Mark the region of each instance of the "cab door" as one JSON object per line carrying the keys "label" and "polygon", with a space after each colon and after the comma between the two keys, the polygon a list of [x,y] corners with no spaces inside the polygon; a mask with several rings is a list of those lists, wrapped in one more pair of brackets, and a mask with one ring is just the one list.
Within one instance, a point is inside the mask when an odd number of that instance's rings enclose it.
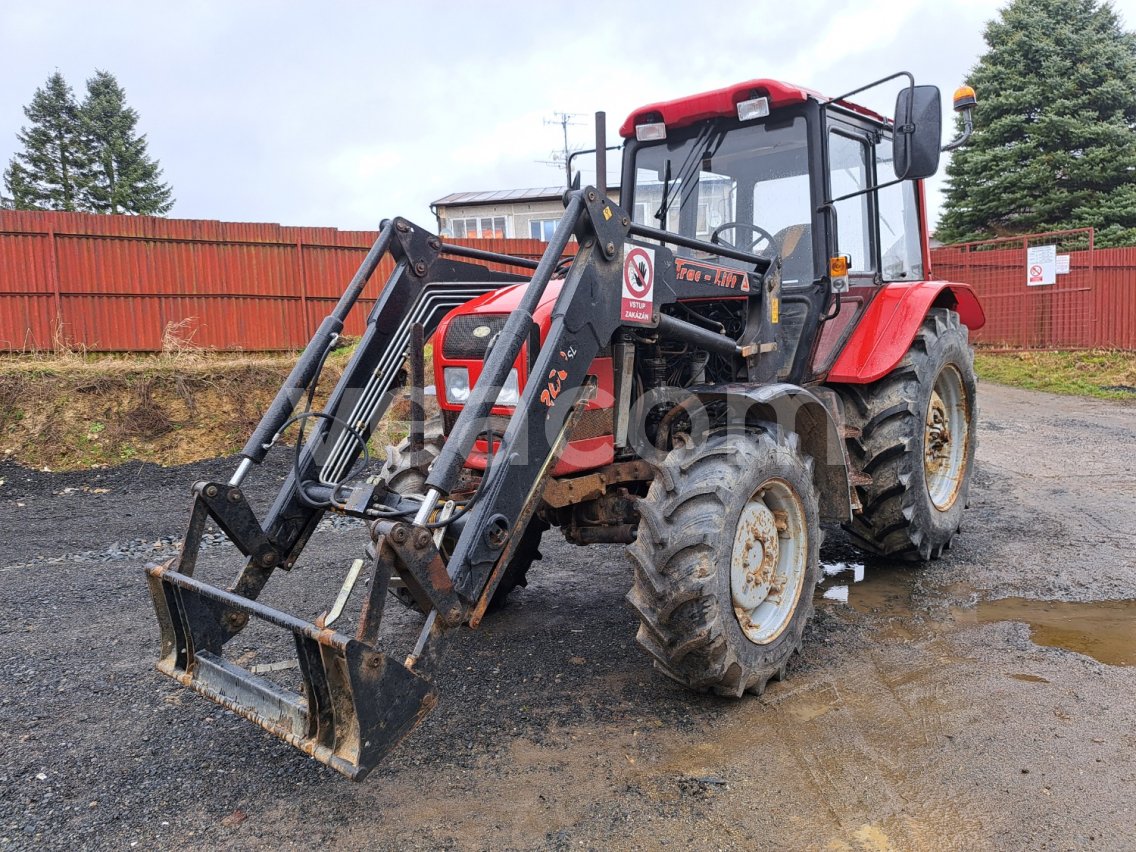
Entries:
{"label": "cab door", "polygon": [[865,192],[870,187],[890,183],[895,179],[890,128],[832,110],[827,114],[825,173],[827,199],[839,199],[852,193],[859,193],[831,204],[827,234],[829,256],[845,255],[849,260],[849,288],[821,325],[812,356],[810,372],[813,378],[823,378],[866,307],[882,285],[890,281],[920,280],[924,275],[921,238],[922,228],[914,182],[908,181]]}

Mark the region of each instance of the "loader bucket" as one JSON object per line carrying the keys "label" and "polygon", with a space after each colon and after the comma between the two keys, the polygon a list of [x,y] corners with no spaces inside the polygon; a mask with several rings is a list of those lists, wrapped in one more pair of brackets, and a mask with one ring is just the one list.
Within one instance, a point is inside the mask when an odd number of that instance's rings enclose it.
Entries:
{"label": "loader bucket", "polygon": [[[253,722],[353,780],[362,781],[384,755],[396,746],[436,704],[437,696],[431,683],[367,644],[207,584],[163,566],[153,565],[145,569],[161,629],[161,654],[158,669],[193,690]],[[290,691],[221,657],[223,643],[251,616],[293,632],[304,686],[303,694]]]}

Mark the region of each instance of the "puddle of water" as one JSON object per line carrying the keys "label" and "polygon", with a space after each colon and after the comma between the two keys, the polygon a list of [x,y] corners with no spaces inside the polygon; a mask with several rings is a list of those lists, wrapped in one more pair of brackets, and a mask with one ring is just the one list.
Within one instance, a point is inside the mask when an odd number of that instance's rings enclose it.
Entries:
{"label": "puddle of water", "polygon": [[1136,666],[1136,600],[1088,602],[1043,601],[1019,598],[981,601],[975,609],[952,611],[953,617],[959,622],[986,623],[1005,621],[1023,622],[1030,626],[1031,639],[1036,644],[1068,650],[1089,656],[1103,663],[1115,666]]}
{"label": "puddle of water", "polygon": [[[1092,602],[1086,603],[1010,598],[979,602],[975,608],[951,608],[949,623],[937,618],[922,622],[925,628],[942,631],[957,625],[1015,621],[1030,625],[1032,641],[1039,645],[1069,650],[1089,656],[1105,664],[1117,666],[1136,666],[1136,600]],[[907,566],[873,565],[869,571],[861,562],[840,561],[822,563],[823,577],[817,592],[823,600],[841,603],[862,614],[891,616],[890,626],[882,629],[889,633],[914,634],[900,626],[913,616],[929,614],[917,610],[912,600],[918,570]],[[974,589],[954,584],[939,591],[949,598],[968,597]],[[1023,681],[1034,676],[1011,675]]]}
{"label": "puddle of water", "polygon": [[865,577],[865,565],[861,562],[849,562],[839,561],[837,562],[822,562],[821,567],[825,578],[838,577],[844,574],[851,574],[850,578],[851,582],[858,583],[863,581]]}
{"label": "puddle of water", "polygon": [[915,581],[914,572],[906,566],[892,567],[873,567],[871,571],[866,571],[864,563],[849,561],[821,562],[823,577],[818,587],[822,599],[844,603],[865,614],[882,613],[906,617],[913,613],[911,599]]}

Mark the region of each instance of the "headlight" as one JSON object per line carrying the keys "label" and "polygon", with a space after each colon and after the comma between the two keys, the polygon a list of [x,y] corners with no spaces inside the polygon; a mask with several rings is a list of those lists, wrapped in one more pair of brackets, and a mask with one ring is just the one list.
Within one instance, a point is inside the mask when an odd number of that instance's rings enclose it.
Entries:
{"label": "headlight", "polygon": [[504,385],[499,394],[495,404],[499,406],[508,406],[515,407],[519,402],[519,383],[517,370],[514,367],[509,373]]}
{"label": "headlight", "polygon": [[[453,404],[463,404],[468,401],[470,393],[469,373],[466,367],[445,367],[443,371],[446,402]],[[515,367],[509,373],[495,403],[498,406],[510,406],[515,407],[519,402],[519,377]]]}
{"label": "headlight", "polygon": [[447,403],[462,404],[467,401],[470,393],[469,374],[467,369],[463,367],[445,367],[443,371],[444,376],[445,396]]}

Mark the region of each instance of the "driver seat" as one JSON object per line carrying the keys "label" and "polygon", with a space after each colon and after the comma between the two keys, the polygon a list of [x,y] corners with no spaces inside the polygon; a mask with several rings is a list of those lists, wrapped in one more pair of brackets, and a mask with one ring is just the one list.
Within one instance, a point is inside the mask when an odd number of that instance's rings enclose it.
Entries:
{"label": "driver seat", "polygon": [[786,286],[804,286],[812,283],[814,276],[812,252],[811,225],[807,223],[786,226],[773,236],[782,260],[782,284]]}

